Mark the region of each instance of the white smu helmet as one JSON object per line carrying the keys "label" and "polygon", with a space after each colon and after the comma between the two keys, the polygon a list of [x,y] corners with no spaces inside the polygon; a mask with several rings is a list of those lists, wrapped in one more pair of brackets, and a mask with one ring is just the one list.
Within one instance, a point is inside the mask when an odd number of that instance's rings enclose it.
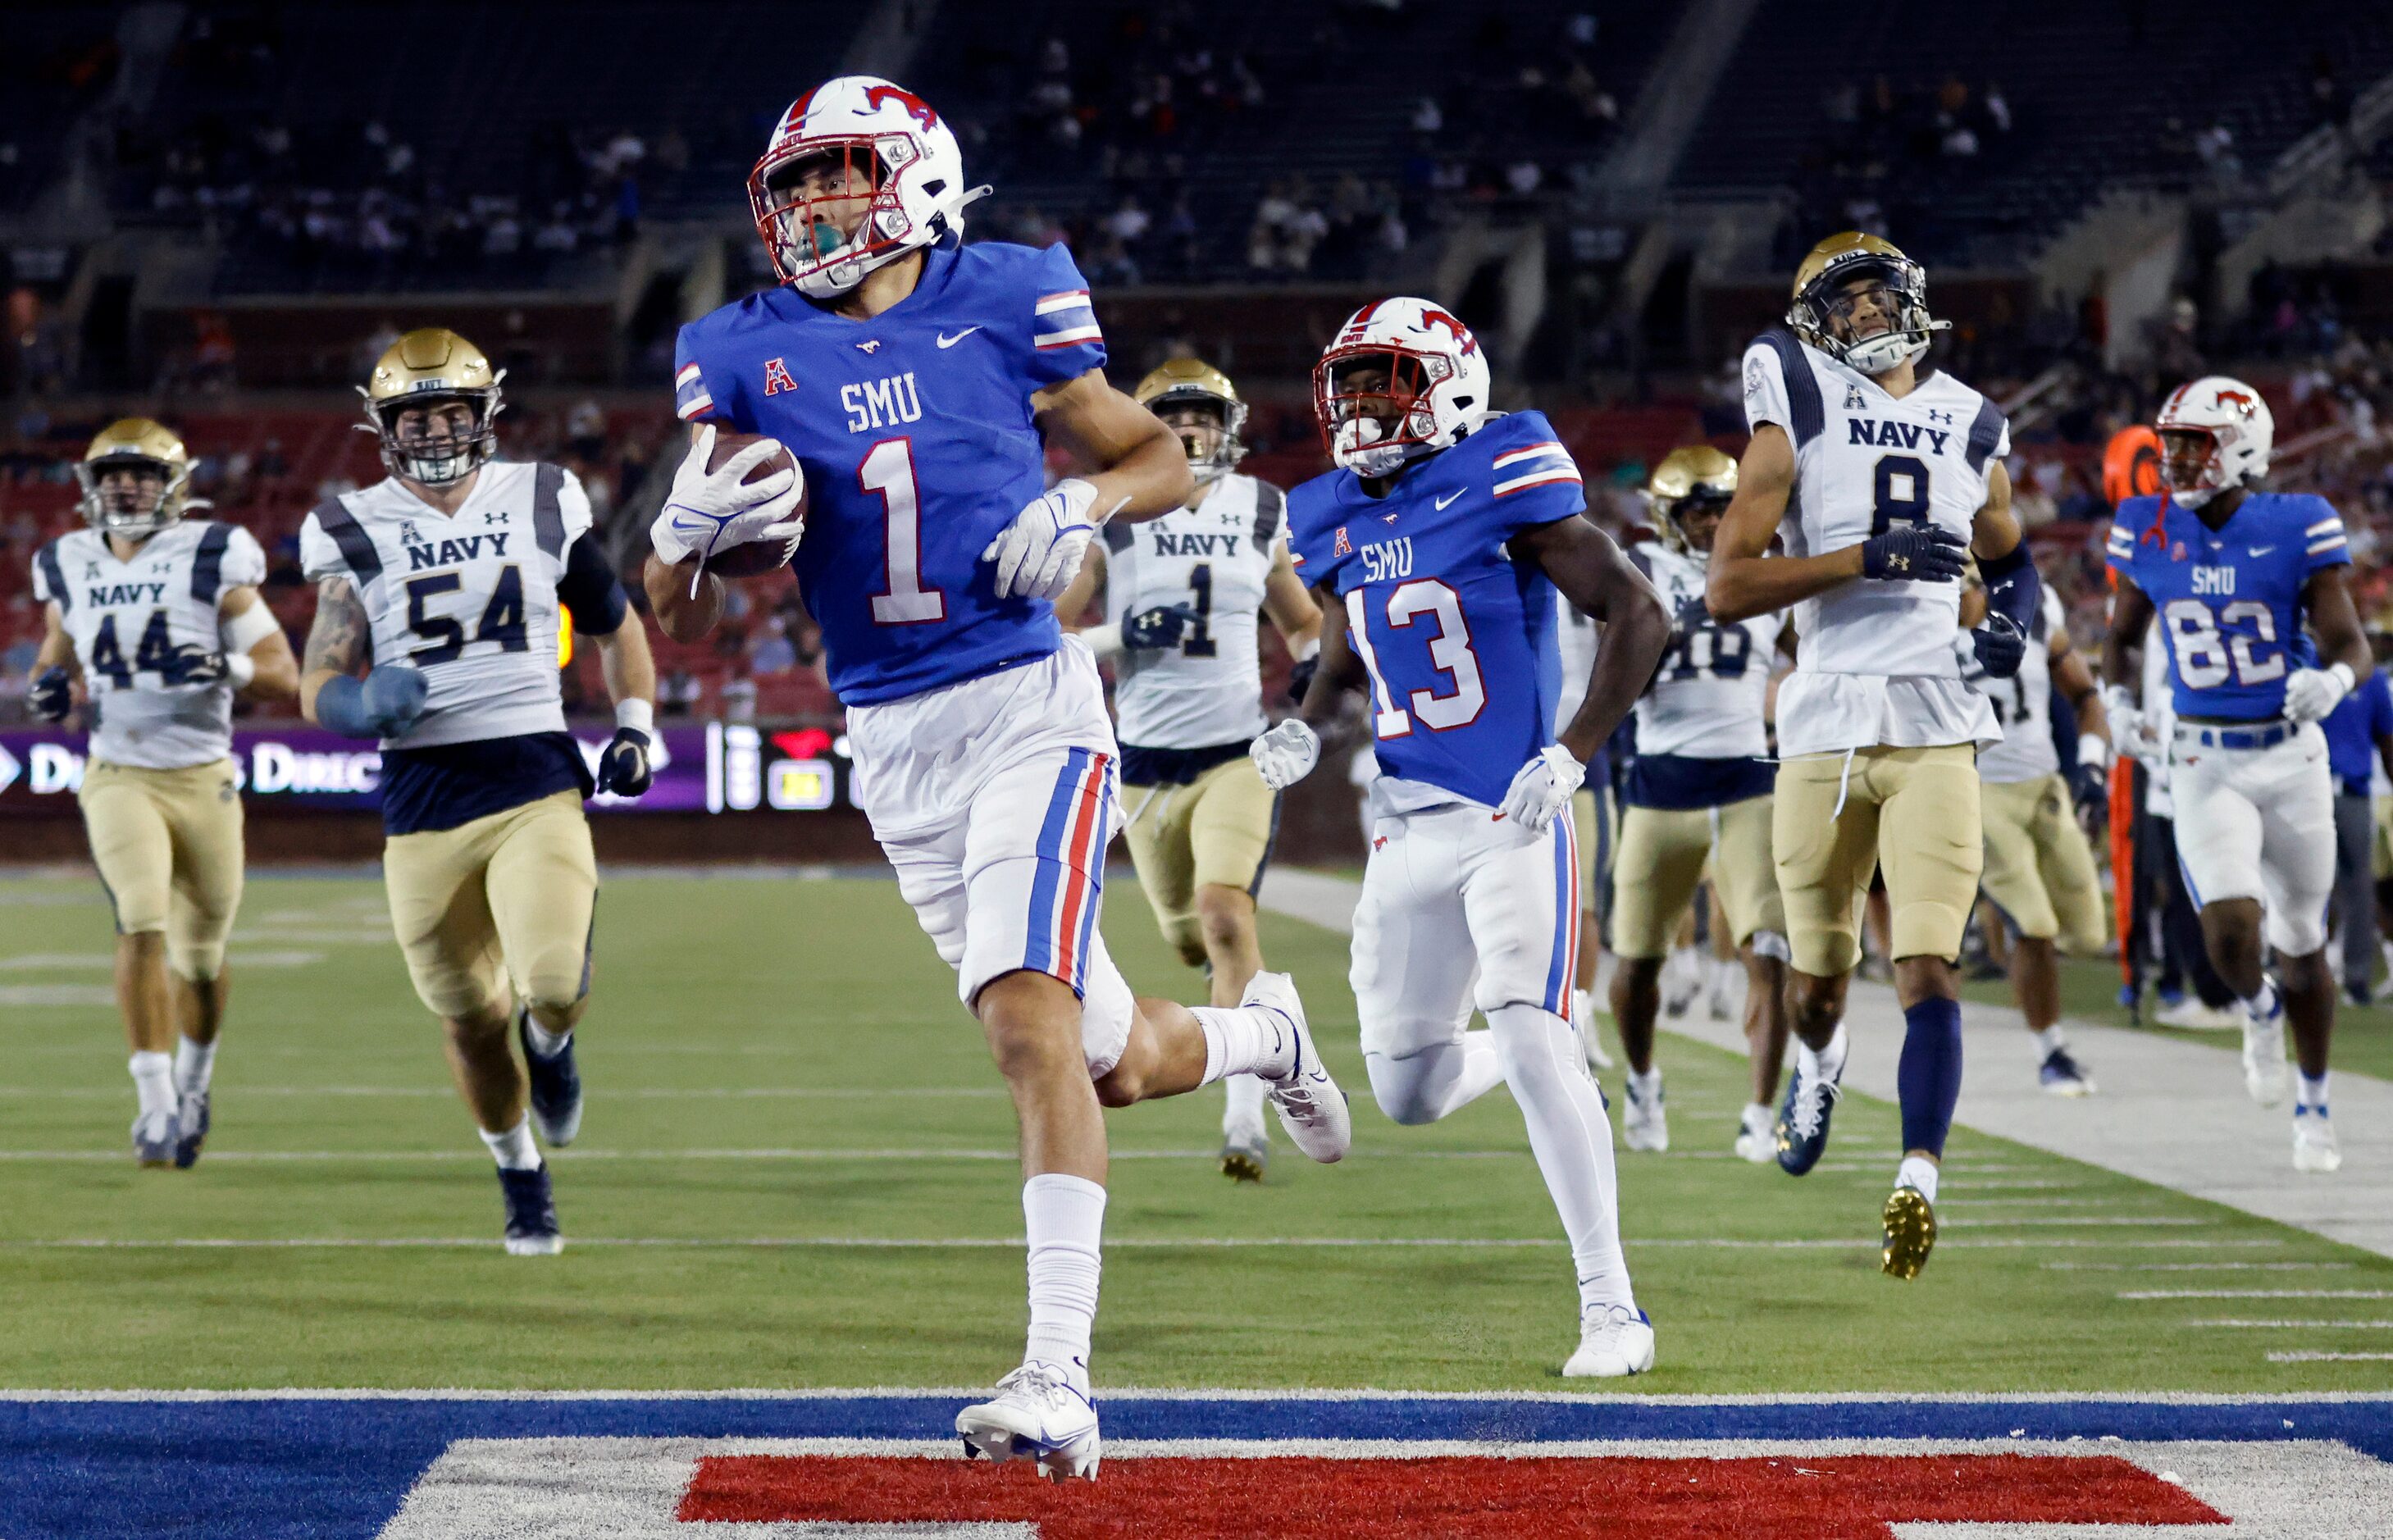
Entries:
{"label": "white smu helmet", "polygon": [[2170,434],[2199,434],[2207,437],[2211,451],[2203,472],[2191,486],[2178,486],[2169,478],[2169,456],[2162,456],[2163,480],[2176,501],[2190,508],[2201,507],[2223,490],[2257,482],[2266,474],[2273,446],[2273,416],[2259,390],[2243,382],[2228,376],[2207,376],[2179,386],[2163,404],[2153,424],[2164,442]]}
{"label": "white smu helmet", "polygon": [[[747,184],[752,211],[777,276],[812,299],[830,299],[853,290],[872,269],[962,229],[962,208],[989,189],[966,189],[957,139],[939,115],[919,97],[883,79],[860,75],[834,78],[795,99],[784,113]],[[847,168],[851,188],[870,189],[829,196],[803,197],[794,185],[805,163],[834,156]],[[831,217],[830,205],[846,205],[857,197],[870,197],[860,222],[851,231]]]}
{"label": "white smu helmet", "polygon": [[[1368,304],[1350,317],[1316,364],[1314,381],[1316,414],[1331,458],[1340,467],[1369,476],[1388,476],[1415,459],[1446,449],[1476,429],[1488,414],[1491,377],[1484,355],[1471,332],[1451,313],[1425,300],[1402,296]],[[1362,388],[1350,382],[1366,369],[1385,376],[1378,387]],[[1393,427],[1380,420],[1392,411],[1398,419]]]}

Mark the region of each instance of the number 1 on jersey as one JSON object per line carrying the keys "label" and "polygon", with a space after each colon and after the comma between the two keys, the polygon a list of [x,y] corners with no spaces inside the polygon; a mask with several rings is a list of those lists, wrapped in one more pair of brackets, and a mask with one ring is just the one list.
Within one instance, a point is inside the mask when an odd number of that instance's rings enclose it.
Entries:
{"label": "number 1 on jersey", "polygon": [[884,540],[886,580],[883,591],[871,596],[871,613],[875,623],[886,625],[922,623],[945,620],[944,595],[940,591],[921,586],[919,496],[909,437],[897,437],[876,443],[858,466],[858,481],[864,490],[880,494],[885,505]]}

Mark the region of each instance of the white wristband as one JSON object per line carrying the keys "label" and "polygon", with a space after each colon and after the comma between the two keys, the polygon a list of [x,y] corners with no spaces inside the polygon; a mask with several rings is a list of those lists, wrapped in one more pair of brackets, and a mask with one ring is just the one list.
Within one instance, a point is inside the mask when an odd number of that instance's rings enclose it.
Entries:
{"label": "white wristband", "polygon": [[1099,659],[1116,656],[1124,650],[1120,627],[1113,622],[1085,628],[1076,633]]}
{"label": "white wristband", "polygon": [[238,690],[247,688],[255,678],[256,667],[254,659],[245,653],[230,653],[226,656],[227,678],[232,688]]}
{"label": "white wristband", "polygon": [[2099,767],[2107,765],[2111,756],[2111,743],[2105,736],[2090,733],[2081,733],[2078,748],[2078,757],[2080,764],[2091,764]]}
{"label": "white wristband", "polygon": [[1311,659],[1318,656],[1321,645],[1318,633],[1297,640],[1289,648],[1291,661],[1301,663]]}
{"label": "white wristband", "polygon": [[634,697],[616,702],[616,722],[618,728],[637,731],[653,738],[655,735],[653,703],[647,699]]}
{"label": "white wristband", "polygon": [[247,655],[261,642],[280,630],[280,624],[266,605],[260,600],[238,615],[225,616],[219,620],[218,634],[227,653],[232,655]]}

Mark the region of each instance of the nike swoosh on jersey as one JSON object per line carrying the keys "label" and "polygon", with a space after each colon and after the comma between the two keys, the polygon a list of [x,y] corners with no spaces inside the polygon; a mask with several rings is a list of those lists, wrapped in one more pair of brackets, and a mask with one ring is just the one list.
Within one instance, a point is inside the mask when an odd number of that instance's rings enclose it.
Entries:
{"label": "nike swoosh on jersey", "polygon": [[950,347],[982,328],[978,324],[950,336],[943,333],[936,337],[936,346],[943,350]]}
{"label": "nike swoosh on jersey", "polygon": [[1462,495],[1462,489],[1458,489],[1445,497],[1434,500],[1434,508],[1441,511]]}
{"label": "nike swoosh on jersey", "polygon": [[2274,545],[2249,548],[2248,555],[2253,557],[2258,557],[2269,554],[2274,550]]}

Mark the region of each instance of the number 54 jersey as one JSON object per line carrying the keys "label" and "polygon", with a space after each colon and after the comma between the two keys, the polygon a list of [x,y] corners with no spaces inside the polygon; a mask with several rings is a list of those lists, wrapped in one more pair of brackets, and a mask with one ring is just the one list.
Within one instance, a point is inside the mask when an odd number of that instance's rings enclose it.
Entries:
{"label": "number 54 jersey", "polygon": [[789,449],[804,475],[809,500],[805,534],[793,561],[805,605],[822,629],[830,685],[845,706],[884,703],[1047,656],[1061,646],[1061,631],[1047,600],[997,596],[983,552],[1045,488],[1043,446],[1031,416],[1030,395],[1103,366],[1106,355],[1085,282],[1062,245],[1040,250],[996,241],[929,248],[914,292],[871,320],[849,320],[783,287],[751,295],[684,326],[678,340],[675,385],[678,415],[774,437]]}
{"label": "number 54 jersey", "polygon": [[1577,516],[1585,508],[1581,474],[1541,412],[1522,411],[1491,418],[1467,439],[1405,470],[1384,498],[1372,498],[1352,472],[1333,470],[1289,491],[1288,510],[1296,570],[1310,586],[1327,584],[1343,600],[1352,645],[1369,673],[1376,756],[1383,775],[1437,791],[1420,802],[1460,799],[1496,807],[1522,765],[1550,743],[1560,683],[1555,588],[1540,568],[1513,562],[1506,544],[1519,531]]}
{"label": "number 54 jersey", "polygon": [[2282,715],[2285,679],[2295,670],[2317,666],[2317,652],[2303,629],[2302,594],[2312,572],[2350,562],[2345,526],[2333,506],[2318,495],[2256,492],[2248,493],[2221,528],[2212,530],[2192,511],[2173,507],[2164,494],[2129,499],[2117,509],[2106,551],[2107,563],[2149,596],[2166,641],[2176,715],[2242,720],[2270,720]]}
{"label": "number 54 jersey", "polygon": [[[1943,372],[1929,372],[1905,397],[1894,398],[1873,381],[1779,328],[1750,345],[1744,359],[1744,402],[1749,427],[1773,423],[1786,433],[1796,453],[1797,476],[1780,526],[1786,555],[1803,558],[1849,548],[1901,524],[1934,524],[1967,542],[1986,496],[1992,464],[2008,452],[2007,423],[1990,400]],[[2003,735],[1986,700],[1962,680],[1949,640],[1958,624],[1960,583],[1856,579],[1793,607],[1799,641],[1796,672],[1782,685],[1777,710],[1780,753],[1787,757],[1877,746],[1917,747],[1998,742]]]}

